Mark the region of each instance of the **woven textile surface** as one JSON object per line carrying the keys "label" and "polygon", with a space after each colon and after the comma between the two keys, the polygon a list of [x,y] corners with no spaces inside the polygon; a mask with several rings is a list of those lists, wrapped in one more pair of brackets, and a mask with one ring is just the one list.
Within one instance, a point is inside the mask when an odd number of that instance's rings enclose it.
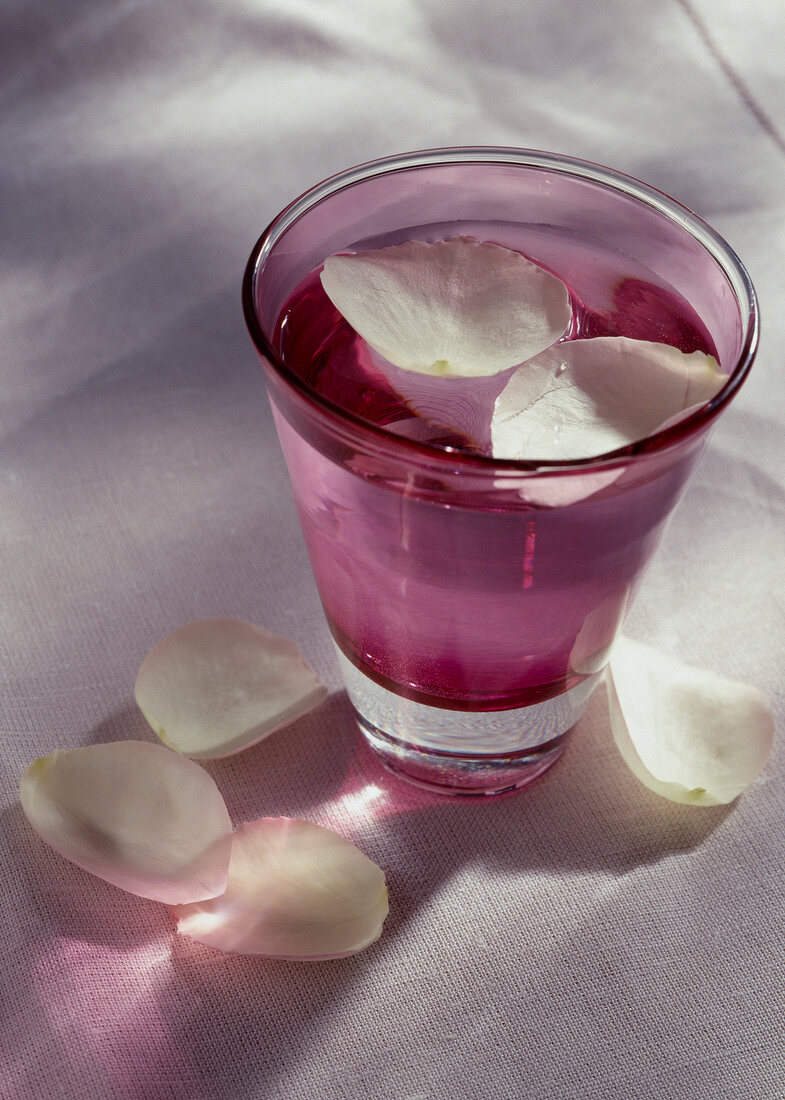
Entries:
{"label": "woven textile surface", "polygon": [[[627,632],[683,658],[759,686],[783,719],[785,432],[785,82],[782,77],[785,6],[726,0],[348,0],[76,0],[52,4],[7,0],[0,12],[0,510],[2,569],[0,997],[0,1095],[6,1100],[583,1100],[781,1100],[785,1095],[785,885],[785,757],[778,741],[764,773],[732,807],[690,810],[655,798],[626,771],[609,736],[605,701],[596,695],[560,763],[525,794],[480,803],[444,800],[398,783],[380,769],[359,740],[311,575],[257,360],[240,316],[239,283],[252,242],[287,201],[330,173],[386,153],[450,145],[490,144],[554,150],[611,165],[671,194],[715,226],[743,258],[761,295],[762,347],[748,382],[718,424],[637,598]],[[70,865],[38,840],[19,808],[18,781],[28,763],[55,748],[153,735],[132,700],[135,674],[147,650],[176,625],[210,615],[238,615],[295,640],[331,690],[323,706],[245,754],[209,764],[236,823],[265,815],[299,816],[344,830],[387,872],[392,908],[380,942],[352,959],[307,965],[221,955],[176,936],[168,909],[126,894]]]}

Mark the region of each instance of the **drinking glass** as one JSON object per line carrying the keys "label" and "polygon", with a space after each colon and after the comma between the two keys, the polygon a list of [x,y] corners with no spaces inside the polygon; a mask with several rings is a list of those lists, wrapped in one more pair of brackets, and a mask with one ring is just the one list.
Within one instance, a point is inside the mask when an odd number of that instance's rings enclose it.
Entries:
{"label": "drinking glass", "polygon": [[[305,540],[349,697],[367,741],[387,767],[413,782],[442,793],[488,795],[525,786],[556,761],[601,675],[615,636],[717,416],[733,397],[753,363],[759,320],[753,286],[738,257],[716,232],[673,199],[616,171],[560,155],[516,149],[459,148],[398,155],[352,168],[313,187],[277,216],[253,248],[242,285],[245,320],[264,367],[269,396]],[[464,234],[517,248],[564,279],[578,300],[590,302],[579,337],[616,333],[679,345],[683,351],[709,347],[730,379],[710,402],[648,437],[601,456],[578,460],[504,460],[400,433],[399,426],[375,422],[327,395],[287,359],[281,319],[297,287],[333,253]],[[288,342],[308,333],[307,298],[296,323]]]}

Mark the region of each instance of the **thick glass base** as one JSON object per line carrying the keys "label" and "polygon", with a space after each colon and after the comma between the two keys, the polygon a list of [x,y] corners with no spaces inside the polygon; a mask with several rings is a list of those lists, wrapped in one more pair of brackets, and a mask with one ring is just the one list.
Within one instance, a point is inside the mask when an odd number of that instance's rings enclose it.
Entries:
{"label": "thick glass base", "polygon": [[424,705],[394,694],[371,680],[338,651],[344,681],[366,741],[390,771],[414,784],[439,793],[455,795],[493,795],[523,788],[544,773],[563,753],[566,734],[579,719],[599,677],[595,675],[570,690],[538,704],[510,710],[479,712],[456,711]]}
{"label": "thick glass base", "polygon": [[429,752],[397,740],[371,726],[363,716],[358,713],[358,723],[368,743],[387,769],[412,784],[442,794],[472,796],[501,794],[525,787],[536,779],[558,759],[564,748],[564,735],[538,750],[502,757],[491,755],[459,756],[449,753]]}

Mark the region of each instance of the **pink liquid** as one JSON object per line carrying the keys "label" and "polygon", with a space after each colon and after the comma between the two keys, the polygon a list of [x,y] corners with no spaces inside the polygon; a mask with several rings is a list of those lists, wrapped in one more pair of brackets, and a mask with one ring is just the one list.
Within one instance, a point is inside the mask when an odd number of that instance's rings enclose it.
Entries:
{"label": "pink liquid", "polygon": [[[456,710],[500,710],[525,706],[561,693],[599,670],[644,566],[652,554],[699,451],[694,443],[666,461],[630,463],[615,481],[564,507],[527,502],[518,493],[482,492],[470,477],[402,477],[399,464],[317,446],[276,410],[276,421],[292,477],[302,527],[332,634],[345,655],[374,682],[418,702]],[[275,338],[284,362],[322,396],[389,431],[443,449],[488,453],[492,407],[510,372],[488,379],[442,380],[384,367],[328,301],[315,271],[297,287],[280,315]],[[462,233],[516,248],[559,275],[570,289],[575,320],[566,338],[624,335],[717,354],[710,336],[686,300],[628,258],[566,236],[530,227],[461,224],[410,233],[420,239],[445,239]],[[357,248],[378,247],[398,240],[365,242]]]}

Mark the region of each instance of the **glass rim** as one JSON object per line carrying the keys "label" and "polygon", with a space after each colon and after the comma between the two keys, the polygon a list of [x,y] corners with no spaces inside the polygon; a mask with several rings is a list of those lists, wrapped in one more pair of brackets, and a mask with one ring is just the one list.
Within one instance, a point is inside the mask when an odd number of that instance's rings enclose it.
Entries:
{"label": "glass rim", "polygon": [[[286,386],[322,418],[379,448],[427,464],[447,462],[454,468],[523,474],[593,469],[604,464],[668,449],[707,426],[736,394],[750,370],[757,351],[760,326],[759,308],[755,288],[741,260],[725,239],[694,212],[660,190],[633,177],[596,163],[550,152],[509,147],[469,146],[431,149],[391,155],[365,162],[330,176],[306,190],[275,217],[256,241],[245,269],[242,284],[242,303],[245,322],[257,351]],[[505,459],[407,439],[348,410],[317,392],[285,363],[268,338],[257,315],[255,290],[257,277],[278,240],[300,217],[335,193],[366,179],[413,168],[433,167],[448,164],[507,164],[524,168],[544,169],[585,180],[639,201],[679,225],[710,253],[728,278],[741,308],[748,307],[743,343],[727,382],[712,399],[679,422],[623,446],[586,459]]]}

